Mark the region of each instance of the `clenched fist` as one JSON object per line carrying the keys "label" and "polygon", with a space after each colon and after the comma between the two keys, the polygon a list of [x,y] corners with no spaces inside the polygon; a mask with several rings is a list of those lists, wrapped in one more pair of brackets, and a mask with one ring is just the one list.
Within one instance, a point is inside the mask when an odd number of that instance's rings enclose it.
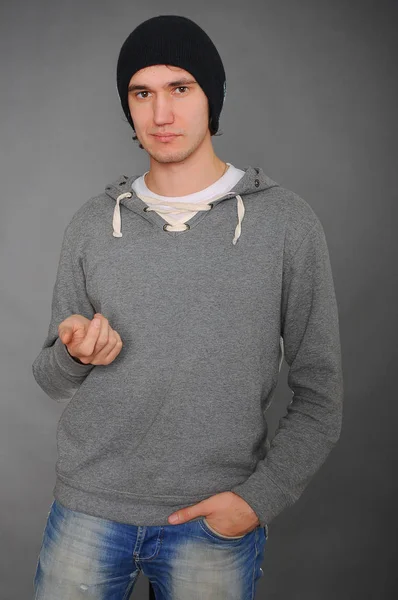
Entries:
{"label": "clenched fist", "polygon": [[65,344],[70,355],[82,364],[105,365],[109,364],[117,357],[121,350],[123,345],[120,336],[109,324],[108,319],[99,313],[95,313],[93,320],[88,319],[82,315],[74,314],[62,321],[58,327],[58,334],[61,341]]}

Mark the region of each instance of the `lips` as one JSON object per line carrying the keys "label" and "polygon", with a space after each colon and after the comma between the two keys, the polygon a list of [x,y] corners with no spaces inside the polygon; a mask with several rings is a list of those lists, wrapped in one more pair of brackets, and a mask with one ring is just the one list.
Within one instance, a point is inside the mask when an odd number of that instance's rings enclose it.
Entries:
{"label": "lips", "polygon": [[159,135],[154,135],[154,136],[158,142],[159,141],[165,143],[170,142],[174,140],[179,136],[175,134],[171,135],[163,135],[165,136]]}

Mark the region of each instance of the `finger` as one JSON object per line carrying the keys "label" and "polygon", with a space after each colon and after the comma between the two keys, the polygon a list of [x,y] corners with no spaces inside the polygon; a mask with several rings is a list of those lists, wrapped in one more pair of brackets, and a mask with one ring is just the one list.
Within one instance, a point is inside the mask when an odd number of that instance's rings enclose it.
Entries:
{"label": "finger", "polygon": [[209,511],[211,505],[208,503],[209,498],[206,499],[195,504],[181,509],[169,515],[168,520],[171,524],[178,523],[182,523],[190,520],[198,516],[203,516],[211,513]]}
{"label": "finger", "polygon": [[99,336],[101,327],[101,318],[95,317],[90,323],[89,327],[87,329],[86,334],[83,340],[79,346],[79,352],[86,356],[92,356],[94,351],[95,346]]}
{"label": "finger", "polygon": [[63,327],[59,329],[59,336],[61,340],[64,344],[66,344],[70,342],[72,338],[72,328],[68,327]]}
{"label": "finger", "polygon": [[109,340],[110,332],[111,330],[108,319],[102,316],[101,317],[101,322],[100,331],[96,342],[94,347],[93,354],[96,357],[103,349],[107,347]]}
{"label": "finger", "polygon": [[120,353],[122,346],[122,342],[120,336],[116,336],[114,331],[111,329],[111,337],[106,347],[101,350],[95,357],[93,361],[94,364],[110,364],[116,357]]}
{"label": "finger", "polygon": [[122,346],[121,342],[117,341],[112,351],[104,358],[103,363],[107,365],[113,362],[115,359],[120,353]]}

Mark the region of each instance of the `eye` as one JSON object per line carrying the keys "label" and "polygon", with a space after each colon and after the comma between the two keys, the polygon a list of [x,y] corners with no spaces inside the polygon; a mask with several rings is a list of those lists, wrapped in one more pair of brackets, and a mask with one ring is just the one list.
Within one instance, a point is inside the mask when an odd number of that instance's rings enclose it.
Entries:
{"label": "eye", "polygon": [[[174,89],[174,90],[179,89],[179,90],[183,89],[187,90],[190,88],[187,86],[179,86],[175,88]],[[146,91],[142,91],[135,94],[136,98],[137,97],[141,94],[147,94],[150,92]],[[179,95],[181,95],[180,93]],[[182,95],[184,95],[183,93]]]}

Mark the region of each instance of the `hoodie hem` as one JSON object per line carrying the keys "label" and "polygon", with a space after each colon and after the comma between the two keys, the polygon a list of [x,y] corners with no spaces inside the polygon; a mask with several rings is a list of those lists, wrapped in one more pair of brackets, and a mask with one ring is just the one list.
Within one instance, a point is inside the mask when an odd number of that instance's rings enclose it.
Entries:
{"label": "hoodie hem", "polygon": [[[73,485],[72,480],[68,480],[57,474],[53,495],[58,502],[68,509],[84,513],[88,515],[125,524],[139,526],[173,526],[167,521],[170,515],[183,507],[197,503],[208,497],[196,498],[180,496],[175,498],[181,501],[173,501],[171,496],[155,496],[152,503],[148,500],[148,496],[142,496],[130,494],[122,496],[120,492],[110,489],[103,488],[93,489],[82,489]],[[200,520],[204,517],[200,516],[191,520],[193,521]],[[79,482],[75,483],[80,486]]]}

